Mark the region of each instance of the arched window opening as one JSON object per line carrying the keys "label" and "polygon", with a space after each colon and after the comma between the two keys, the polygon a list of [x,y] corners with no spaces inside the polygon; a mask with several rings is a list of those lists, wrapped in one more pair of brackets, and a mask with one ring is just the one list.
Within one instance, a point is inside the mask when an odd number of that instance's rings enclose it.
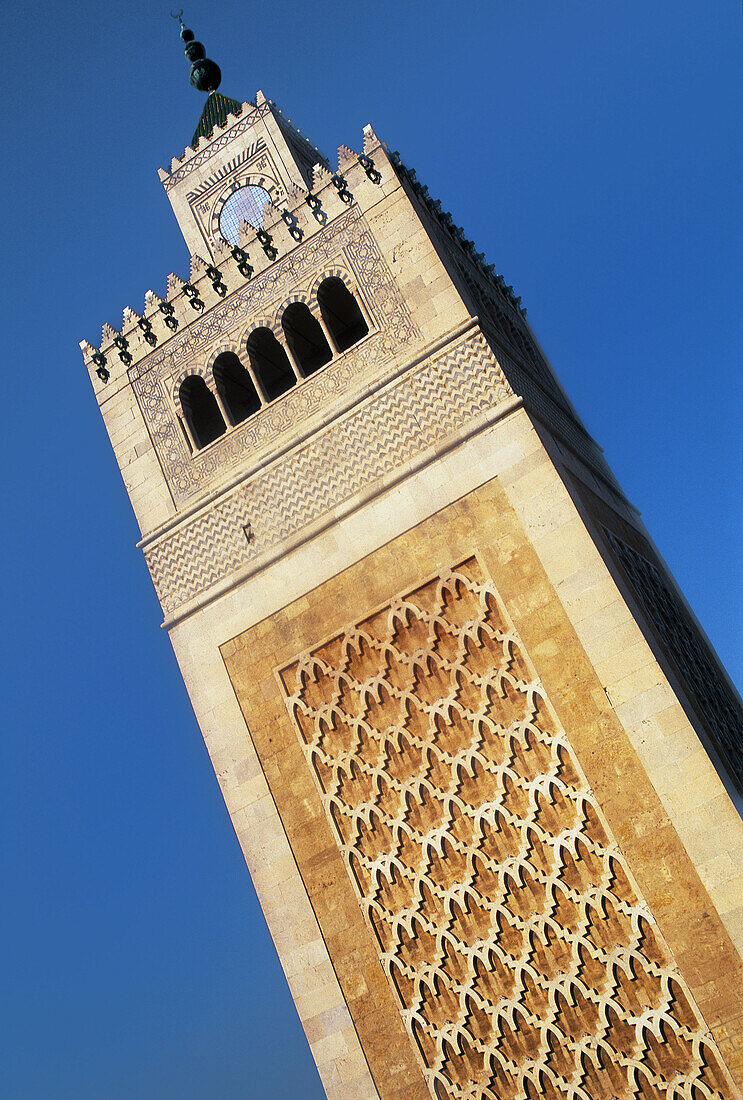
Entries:
{"label": "arched window opening", "polygon": [[303,375],[310,375],[330,361],[332,357],[332,352],[320,324],[304,303],[292,303],[285,310],[282,319],[282,325],[288,344]]}
{"label": "arched window opening", "polygon": [[283,394],[295,384],[296,380],[287,355],[284,349],[270,330],[266,328],[260,328],[253,331],[248,339],[247,346],[251,364],[258,378],[267,401],[271,401]]}
{"label": "arched window opening", "polygon": [[233,424],[237,425],[261,408],[261,401],[250,375],[236,355],[230,352],[222,352],[214,362],[213,373],[218,392]]}
{"label": "arched window opening", "polygon": [[368,332],[368,326],[354,297],[339,277],[329,277],[323,281],[318,290],[318,302],[324,319],[339,350],[344,351],[363,338]]}
{"label": "arched window opening", "polygon": [[200,376],[193,375],[186,378],[181,385],[179,395],[182,408],[197,447],[203,448],[223,434],[227,428],[214,395]]}

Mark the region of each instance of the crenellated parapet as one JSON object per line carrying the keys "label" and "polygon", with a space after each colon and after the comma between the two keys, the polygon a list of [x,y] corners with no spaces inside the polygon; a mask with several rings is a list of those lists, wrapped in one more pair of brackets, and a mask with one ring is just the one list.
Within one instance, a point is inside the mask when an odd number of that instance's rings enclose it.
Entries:
{"label": "crenellated parapet", "polygon": [[[376,190],[385,176],[390,180],[392,171],[386,151],[369,127],[364,136],[364,151],[358,154],[345,145],[338,147],[338,171],[332,172],[325,162],[317,162],[312,168],[311,189],[294,184],[288,188],[283,203],[267,202],[263,208],[263,223],[259,228],[243,221],[239,228],[239,239],[234,246],[221,237],[214,242],[214,256],[206,259],[195,253],[191,255],[188,279],[172,272],[167,276],[164,297],[149,289],[145,294],[143,310],[139,312],[129,306],[124,307],[121,327],[117,329],[107,322],[103,327],[99,347],[86,340],[79,342],[85,362],[97,385],[106,385],[110,380],[143,360],[156,348],[162,347],[194,319],[257,278],[307,240],[321,232],[355,202],[365,206],[377,200]],[[199,151],[189,147],[177,161],[182,164]]]}
{"label": "crenellated parapet", "polygon": [[240,106],[240,111],[230,114],[224,126],[215,126],[210,136],[202,135],[194,142],[186,146],[180,155],[176,154],[171,159],[169,169],[161,167],[157,169],[159,179],[163,182],[167,191],[178,179],[172,179],[180,169],[192,162],[198,164],[205,149],[209,147],[215,139],[226,135],[240,119],[249,119],[251,111],[258,117],[259,112],[256,103],[249,101],[243,101]]}
{"label": "crenellated parapet", "polygon": [[451,214],[444,210],[440,200],[432,198],[428,188],[419,181],[415,171],[404,164],[398,152],[394,150],[389,156],[400,179],[408,184],[427,210],[445,232],[453,247],[460,251],[499,292],[507,303],[525,318],[526,310],[520,297],[516,295],[512,286],[507,284],[502,275],[498,274],[493,266],[466,235],[463,229],[455,223]]}
{"label": "crenellated parapet", "polygon": [[228,117],[224,125],[215,125],[210,135],[201,135],[192,143],[185,146],[183,152],[172,157],[169,168],[158,167],[158,175],[167,191],[181,180],[185,174],[197,167],[209,156],[218,151],[219,147],[236,135],[235,131],[243,131],[270,114],[276,119],[284,134],[289,137],[295,148],[311,166],[318,161],[325,162],[323,154],[290,120],[285,118],[280,108],[259,90],[254,100],[243,101]]}

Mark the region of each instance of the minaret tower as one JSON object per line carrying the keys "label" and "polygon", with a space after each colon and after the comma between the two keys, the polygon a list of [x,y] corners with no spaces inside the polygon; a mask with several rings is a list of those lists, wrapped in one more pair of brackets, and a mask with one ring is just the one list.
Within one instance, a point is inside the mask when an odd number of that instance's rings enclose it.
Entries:
{"label": "minaret tower", "polygon": [[359,153],[341,144],[335,169],[262,93],[241,103],[219,93],[220,71],[181,22],[192,84],[208,95],[193,141],[159,174],[192,256],[187,279],[170,274],[164,296],[148,289],[139,312],[126,307],[119,331],[105,324],[100,348],[80,345],[142,535],[141,542],[180,668],[327,1094],[335,1100],[733,1099],[743,1084],[743,826],[731,800],[743,791],[742,704],[640,520],[550,368],[517,297],[403,163],[366,126]]}

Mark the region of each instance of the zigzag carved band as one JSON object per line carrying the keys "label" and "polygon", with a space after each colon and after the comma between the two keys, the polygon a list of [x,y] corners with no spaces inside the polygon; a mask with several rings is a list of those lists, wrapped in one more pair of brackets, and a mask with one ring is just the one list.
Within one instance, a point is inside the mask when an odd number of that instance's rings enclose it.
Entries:
{"label": "zigzag carved band", "polygon": [[[372,398],[349,417],[310,439],[303,447],[261,473],[173,533],[144,551],[165,615],[169,615],[251,560],[287,539],[329,511],[431,447],[444,441],[477,417],[513,395],[484,338],[476,331]],[[242,527],[250,522],[254,540],[248,544]]]}

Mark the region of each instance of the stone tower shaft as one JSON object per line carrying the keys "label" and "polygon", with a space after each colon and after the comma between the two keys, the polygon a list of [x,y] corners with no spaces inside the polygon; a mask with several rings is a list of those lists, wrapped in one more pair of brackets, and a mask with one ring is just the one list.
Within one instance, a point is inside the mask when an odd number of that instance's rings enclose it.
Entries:
{"label": "stone tower shaft", "polygon": [[184,680],[327,1094],[334,1098],[486,1100],[739,1097],[743,1076],[743,825],[733,803],[743,787],[741,702],[658,552],[548,363],[517,298],[403,163],[366,126],[361,153],[341,145],[336,172],[261,93],[159,173],[192,256],[188,280],[170,274],[164,298],[148,290],[141,314],[127,307],[120,331],[104,325],[101,348],[80,344],[140,530],[143,549]]}

